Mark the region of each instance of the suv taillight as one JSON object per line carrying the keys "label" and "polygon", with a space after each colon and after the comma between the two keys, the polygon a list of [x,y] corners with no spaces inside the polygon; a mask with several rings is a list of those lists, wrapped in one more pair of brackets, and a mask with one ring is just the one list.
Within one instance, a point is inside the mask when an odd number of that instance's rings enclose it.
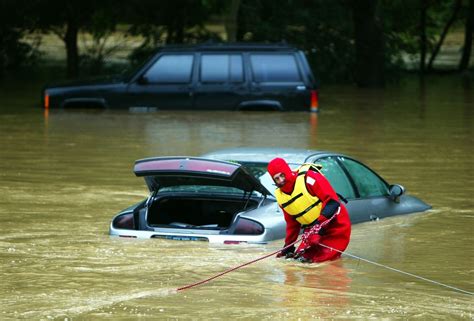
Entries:
{"label": "suv taillight", "polygon": [[319,104],[319,99],[317,90],[311,90],[311,94],[310,111],[313,112],[318,112]]}
{"label": "suv taillight", "polygon": [[44,109],[49,109],[49,95],[50,94],[46,93],[44,95]]}

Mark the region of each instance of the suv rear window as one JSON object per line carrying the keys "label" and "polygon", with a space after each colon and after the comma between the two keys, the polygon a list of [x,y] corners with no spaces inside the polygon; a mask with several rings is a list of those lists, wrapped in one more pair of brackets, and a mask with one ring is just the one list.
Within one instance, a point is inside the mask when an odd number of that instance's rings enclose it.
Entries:
{"label": "suv rear window", "polygon": [[290,54],[251,54],[250,58],[254,82],[300,82],[302,81],[294,55]]}
{"label": "suv rear window", "polygon": [[242,56],[237,54],[228,55],[226,54],[203,54],[201,59],[200,78],[201,82],[208,83],[243,82],[243,71]]}
{"label": "suv rear window", "polygon": [[163,55],[149,68],[145,75],[149,82],[154,83],[186,83],[190,82],[191,75],[193,62],[193,55]]}

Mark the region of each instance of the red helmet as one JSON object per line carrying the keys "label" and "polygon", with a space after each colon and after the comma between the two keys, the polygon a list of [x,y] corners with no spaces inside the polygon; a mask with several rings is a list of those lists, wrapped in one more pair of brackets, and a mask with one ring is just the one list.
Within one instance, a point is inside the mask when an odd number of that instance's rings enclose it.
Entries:
{"label": "red helmet", "polygon": [[268,171],[272,178],[273,178],[273,176],[279,173],[283,173],[285,175],[286,181],[285,185],[280,188],[285,192],[291,192],[293,188],[296,179],[296,175],[291,169],[285,160],[281,158],[275,158],[269,162],[268,167]]}

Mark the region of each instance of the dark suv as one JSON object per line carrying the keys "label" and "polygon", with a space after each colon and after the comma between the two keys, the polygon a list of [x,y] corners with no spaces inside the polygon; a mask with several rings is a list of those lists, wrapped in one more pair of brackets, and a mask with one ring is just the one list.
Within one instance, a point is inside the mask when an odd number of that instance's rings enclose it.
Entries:
{"label": "dark suv", "polygon": [[157,53],[131,76],[100,81],[63,84],[45,87],[43,94],[43,108],[68,108],[72,107],[85,108],[122,108],[156,110],[200,109],[205,110],[313,110],[317,110],[318,104],[317,84],[303,52],[285,44],[200,44],[191,46],[169,46],[161,48]]}

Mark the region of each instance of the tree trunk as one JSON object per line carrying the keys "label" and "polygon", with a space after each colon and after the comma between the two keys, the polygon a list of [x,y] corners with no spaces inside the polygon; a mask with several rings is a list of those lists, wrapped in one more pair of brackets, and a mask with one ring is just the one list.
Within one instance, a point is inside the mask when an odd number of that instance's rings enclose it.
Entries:
{"label": "tree trunk", "polygon": [[459,70],[461,71],[465,70],[469,67],[469,63],[471,54],[473,38],[474,26],[474,0],[469,1],[468,11],[466,19],[465,30],[465,36],[462,57],[459,66]]}
{"label": "tree trunk", "polygon": [[453,12],[450,18],[446,24],[438,42],[435,47],[429,61],[427,66],[427,70],[430,71],[433,69],[433,63],[440,49],[449,30],[449,29],[456,19],[456,18],[461,7],[461,0],[456,0]]}
{"label": "tree trunk", "polygon": [[237,38],[237,18],[241,0],[232,0],[230,6],[229,11],[226,17],[225,27],[227,35],[227,41],[230,42],[235,42]]}
{"label": "tree trunk", "polygon": [[425,64],[427,47],[426,24],[426,18],[428,3],[427,5],[427,0],[421,0],[420,11],[420,55],[419,70],[421,75],[424,75],[426,63]]}
{"label": "tree trunk", "polygon": [[384,38],[380,18],[377,14],[377,0],[357,0],[351,2],[352,6],[355,37],[356,60],[355,65],[355,80],[358,86],[363,87],[383,87],[385,83],[384,72]]}
{"label": "tree trunk", "polygon": [[78,29],[77,24],[73,21],[68,21],[66,33],[64,37],[64,41],[66,46],[67,60],[67,78],[74,78],[78,76],[79,64],[79,57],[77,41],[78,35]]}
{"label": "tree trunk", "polygon": [[186,22],[183,14],[183,17],[179,19],[175,20],[176,24],[176,32],[174,42],[177,43],[183,43],[184,41],[184,37]]}

